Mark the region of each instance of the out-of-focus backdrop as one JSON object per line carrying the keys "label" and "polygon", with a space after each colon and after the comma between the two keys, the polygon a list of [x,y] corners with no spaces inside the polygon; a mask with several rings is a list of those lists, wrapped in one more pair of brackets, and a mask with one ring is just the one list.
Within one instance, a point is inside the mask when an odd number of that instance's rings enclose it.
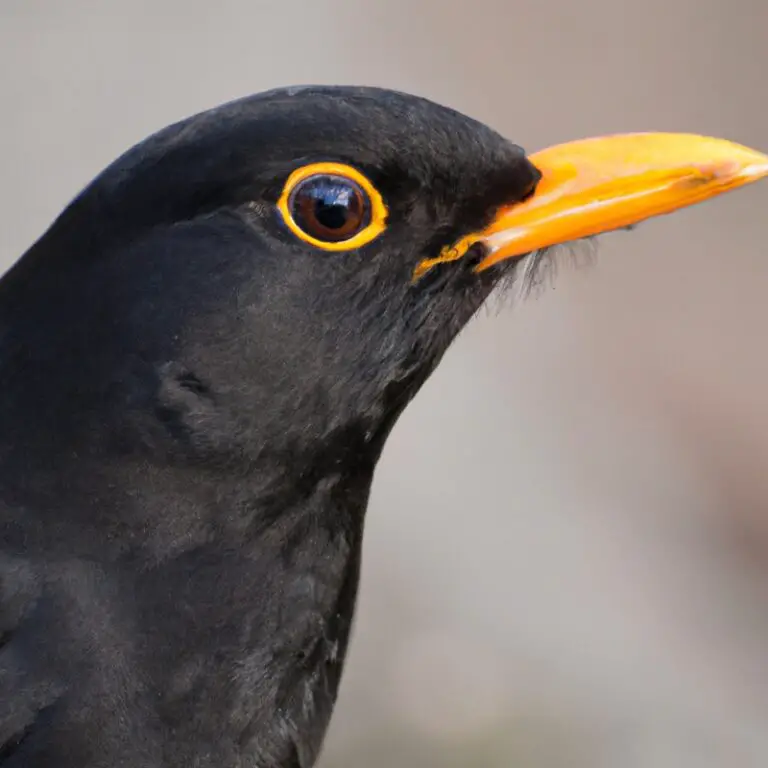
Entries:
{"label": "out-of-focus backdrop", "polygon": [[[768,324],[768,183],[600,240],[598,257],[585,269],[564,260],[555,281],[523,304],[482,315],[464,334],[394,432],[378,471],[368,522],[360,609],[343,691],[322,762],[324,768],[395,765],[667,768],[747,767],[768,765],[768,356],[765,341]],[[762,0],[646,0],[640,4],[606,0],[311,0],[260,2],[256,0],[1,0],[0,19],[0,265],[4,269],[35,239],[81,186],[125,148],[167,123],[229,99],[278,85],[311,82],[385,85],[425,95],[484,120],[530,150],[564,140],[613,131],[674,130],[720,135],[768,151],[766,95],[768,5]]]}

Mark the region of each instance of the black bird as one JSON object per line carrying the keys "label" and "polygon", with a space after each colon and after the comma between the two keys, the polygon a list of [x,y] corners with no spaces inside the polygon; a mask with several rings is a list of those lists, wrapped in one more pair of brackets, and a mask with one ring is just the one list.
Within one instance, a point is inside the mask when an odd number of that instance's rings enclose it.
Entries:
{"label": "black bird", "polygon": [[768,173],[768,157],[720,140],[664,134],[611,137],[564,145],[528,158],[520,148],[468,117],[414,96],[368,88],[308,87],[273,91],[219,107],[164,129],[120,157],[84,190],[0,281],[0,767],[5,768],[227,767],[308,768],[316,761],[336,698],[355,604],[365,512],[373,473],[388,434],[454,338],[500,281],[514,275],[523,254],[640,220],[703,199]]}

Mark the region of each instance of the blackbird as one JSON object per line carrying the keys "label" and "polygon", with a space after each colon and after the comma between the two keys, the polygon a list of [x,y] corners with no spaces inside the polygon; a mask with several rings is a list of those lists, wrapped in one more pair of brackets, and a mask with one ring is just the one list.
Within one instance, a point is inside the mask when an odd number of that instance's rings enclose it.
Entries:
{"label": "blackbird", "polygon": [[226,104],[170,126],[127,151],[86,187],[0,281],[0,767],[5,768],[235,768],[309,768],[318,756],[338,691],[356,598],[365,512],[377,459],[398,417],[491,291],[553,245],[595,235],[705,199],[768,174],[768,156],[722,140],[674,133],[620,135],[573,142],[531,156],[477,121],[418,97],[373,88],[312,86],[271,91]]}

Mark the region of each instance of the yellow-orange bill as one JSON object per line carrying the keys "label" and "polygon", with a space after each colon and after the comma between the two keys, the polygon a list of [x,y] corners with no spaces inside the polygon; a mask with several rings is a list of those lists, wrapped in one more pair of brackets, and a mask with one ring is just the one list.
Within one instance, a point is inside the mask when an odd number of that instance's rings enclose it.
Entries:
{"label": "yellow-orange bill", "polygon": [[648,218],[675,211],[768,176],[768,156],[726,140],[687,134],[665,133],[637,133],[591,138],[559,145],[541,151],[528,158],[543,174],[535,193],[525,202],[502,208],[486,230],[466,237],[429,262],[423,262],[418,271],[425,272],[435,263],[460,259],[472,244],[483,242],[488,253],[477,268],[485,269],[500,261],[546,247],[629,226]]}

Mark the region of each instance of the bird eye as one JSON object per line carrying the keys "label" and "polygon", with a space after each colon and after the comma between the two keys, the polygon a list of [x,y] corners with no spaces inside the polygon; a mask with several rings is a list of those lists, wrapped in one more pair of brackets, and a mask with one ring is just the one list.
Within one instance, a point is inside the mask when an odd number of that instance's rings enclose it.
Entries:
{"label": "bird eye", "polygon": [[289,209],[294,220],[303,231],[315,238],[328,242],[338,242],[350,239],[360,231],[370,220],[370,204],[361,188],[352,181],[339,176],[317,175],[300,182],[290,194]]}
{"label": "bird eye", "polygon": [[384,230],[387,211],[380,195],[367,178],[352,167],[334,163],[317,163],[295,170],[288,179],[278,204],[278,208],[285,222],[294,234],[306,242],[326,250],[347,250],[359,247],[371,241]]}

